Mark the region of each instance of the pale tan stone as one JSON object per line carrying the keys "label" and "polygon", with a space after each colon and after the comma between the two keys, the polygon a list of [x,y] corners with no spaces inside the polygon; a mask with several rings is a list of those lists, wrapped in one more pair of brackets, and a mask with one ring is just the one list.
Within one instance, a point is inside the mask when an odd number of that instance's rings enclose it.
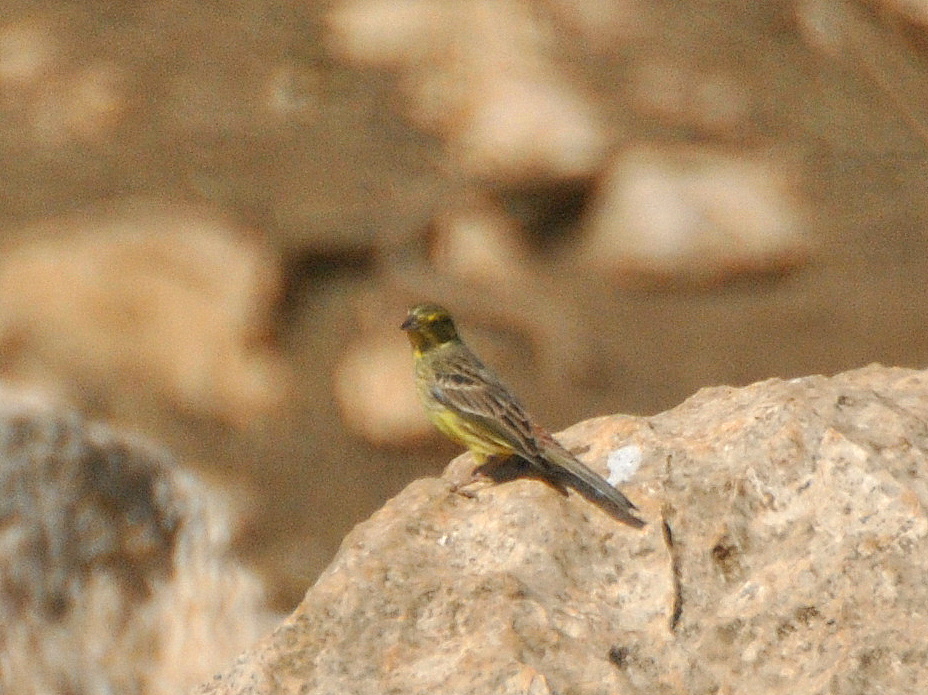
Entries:
{"label": "pale tan stone", "polygon": [[641,146],[624,151],[606,174],[585,221],[587,233],[579,249],[576,261],[622,283],[675,283],[716,284],[740,276],[785,273],[803,264],[808,259],[809,245],[804,211],[789,185],[791,165],[765,155],[733,155],[692,148],[658,148]]}
{"label": "pale tan stone", "polygon": [[78,215],[63,216],[20,232],[25,241],[0,257],[0,345],[5,346],[0,365],[4,377],[44,387],[77,403],[111,410],[135,408],[148,403],[217,418],[242,427],[273,412],[284,396],[284,364],[266,340],[272,304],[280,287],[277,260],[268,248],[210,211],[138,200]]}
{"label": "pale tan stone", "polygon": [[394,447],[419,443],[435,434],[425,415],[416,393],[412,376],[412,357],[405,341],[381,339],[372,336],[347,348],[341,356],[333,377],[333,392],[344,423],[354,432],[374,445]]}
{"label": "pale tan stone", "polygon": [[703,390],[673,410],[650,418],[604,417],[582,423],[561,435],[567,447],[589,447],[581,456],[602,474],[610,453],[633,444],[641,449],[641,466],[622,487],[650,523],[641,532],[618,524],[583,498],[562,495],[539,480],[524,479],[473,489],[473,499],[448,490],[474,467],[469,455],[454,460],[442,478],[418,480],[347,536],[337,557],[291,616],[271,636],[255,645],[220,677],[199,689],[200,693],[529,693],[809,693],[881,692],[891,695],[917,692],[928,677],[928,653],[923,647],[928,605],[928,468],[928,373],[874,366],[836,376],[764,381],[741,389],[722,387]]}

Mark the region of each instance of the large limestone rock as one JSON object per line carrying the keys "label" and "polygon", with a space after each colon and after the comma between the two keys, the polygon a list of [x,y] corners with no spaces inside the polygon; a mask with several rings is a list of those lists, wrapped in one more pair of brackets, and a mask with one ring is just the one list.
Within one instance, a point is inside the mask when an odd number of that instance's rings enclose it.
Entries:
{"label": "large limestone rock", "polygon": [[581,456],[601,472],[641,461],[632,481],[622,486],[650,523],[641,532],[619,524],[580,497],[563,495],[539,481],[521,479],[479,489],[474,500],[448,491],[452,480],[467,474],[471,457],[457,458],[443,478],[416,481],[346,538],[338,555],[293,615],[199,693],[688,693],[914,693],[928,681],[928,518],[928,373],[874,366],[837,376],[768,381],[739,389],[721,387],[702,391],[672,411],[651,418],[605,417],[575,426],[562,437],[567,445],[589,447]]}

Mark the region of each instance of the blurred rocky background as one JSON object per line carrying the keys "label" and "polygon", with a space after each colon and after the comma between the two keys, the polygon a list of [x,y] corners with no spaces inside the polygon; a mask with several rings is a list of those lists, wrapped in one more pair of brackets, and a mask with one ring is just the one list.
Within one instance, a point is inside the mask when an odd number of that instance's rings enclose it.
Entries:
{"label": "blurred rocky background", "polygon": [[429,431],[412,396],[408,349],[398,328],[408,304],[428,298],[448,304],[472,343],[553,430],[602,413],[652,414],[677,404],[700,387],[837,371],[874,362],[919,367],[928,362],[928,199],[923,192],[928,163],[928,3],[887,1],[413,0],[85,3],[5,0],[0,9],[0,377],[162,443],[189,469],[235,501],[237,556],[262,576],[274,608],[291,609],[331,558],[345,533],[416,477],[436,473],[456,449]]}
{"label": "blurred rocky background", "polygon": [[264,608],[261,582],[229,553],[230,519],[220,499],[181,468],[168,452],[142,439],[87,420],[58,404],[50,404],[46,395],[1,388],[0,393],[0,677],[0,692],[13,694],[65,693],[96,695],[118,692],[157,695],[181,692],[209,678],[217,668],[270,629],[275,617]]}

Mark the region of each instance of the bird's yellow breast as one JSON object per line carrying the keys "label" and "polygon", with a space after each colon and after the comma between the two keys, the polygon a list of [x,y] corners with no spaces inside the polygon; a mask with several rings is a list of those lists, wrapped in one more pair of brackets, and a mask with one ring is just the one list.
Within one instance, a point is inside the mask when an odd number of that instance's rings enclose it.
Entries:
{"label": "bird's yellow breast", "polygon": [[466,447],[479,459],[483,459],[489,456],[504,455],[511,455],[513,451],[512,447],[501,441],[491,433],[487,431],[478,424],[469,422],[457,414],[445,408],[428,408],[428,414],[430,419],[439,430],[448,437],[459,444]]}

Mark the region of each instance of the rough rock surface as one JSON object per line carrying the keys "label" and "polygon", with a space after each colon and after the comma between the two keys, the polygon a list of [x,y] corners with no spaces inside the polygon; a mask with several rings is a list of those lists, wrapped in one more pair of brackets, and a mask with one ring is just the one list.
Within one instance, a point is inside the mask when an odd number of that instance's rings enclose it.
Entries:
{"label": "rough rock surface", "polygon": [[928,681],[928,518],[928,373],[873,366],[836,376],[766,381],[741,389],[722,387],[703,390],[675,409],[651,418],[603,417],[574,427],[562,436],[566,445],[588,447],[582,457],[601,472],[640,458],[640,468],[623,488],[650,523],[642,532],[622,526],[578,496],[563,496],[540,481],[522,479],[477,489],[475,499],[448,492],[451,481],[467,475],[471,457],[457,458],[442,479],[418,480],[347,537],[339,553],[293,615],[200,693],[689,693],[913,693]]}
{"label": "rough rock surface", "polygon": [[258,637],[269,623],[259,582],[228,555],[228,522],[205,487],[180,470],[167,452],[40,400],[3,389],[0,395],[0,692],[21,695],[60,693],[84,695],[177,693],[198,683]]}

